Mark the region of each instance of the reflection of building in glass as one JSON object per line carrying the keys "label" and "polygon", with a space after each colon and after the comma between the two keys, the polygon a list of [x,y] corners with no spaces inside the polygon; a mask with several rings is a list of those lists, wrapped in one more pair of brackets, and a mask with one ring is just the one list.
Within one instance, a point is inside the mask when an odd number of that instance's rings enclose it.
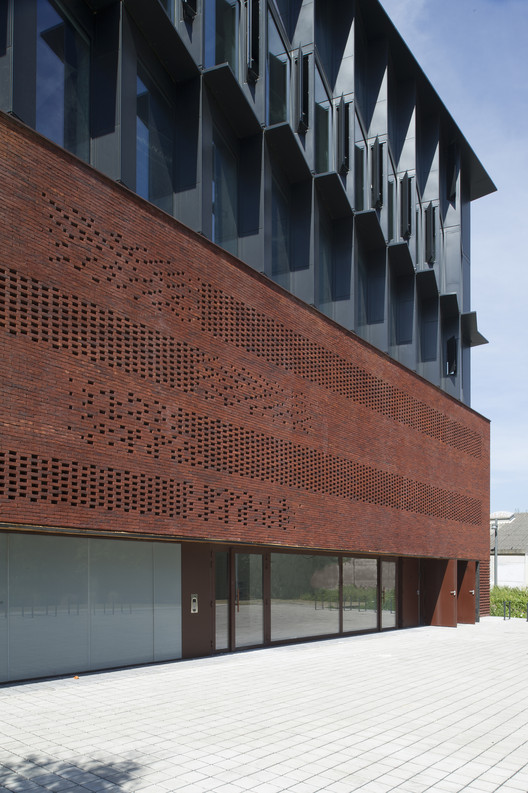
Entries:
{"label": "reflection of building in glass", "polygon": [[488,423],[470,409],[470,350],[483,342],[470,301],[469,204],[495,187],[377,1],[299,0],[6,0],[0,7],[0,123],[3,196],[0,307],[2,438],[0,455],[0,680],[207,654],[294,640],[418,625],[473,621],[487,606]]}

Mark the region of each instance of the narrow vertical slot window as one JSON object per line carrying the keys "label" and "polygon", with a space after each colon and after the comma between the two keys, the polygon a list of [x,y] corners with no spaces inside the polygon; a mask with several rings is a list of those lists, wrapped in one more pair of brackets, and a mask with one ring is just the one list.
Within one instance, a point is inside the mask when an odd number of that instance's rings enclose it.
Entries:
{"label": "narrow vertical slot window", "polygon": [[349,161],[350,139],[349,103],[346,103],[342,94],[337,109],[337,169],[340,174],[344,175],[349,171],[350,165]]}
{"label": "narrow vertical slot window", "polygon": [[89,102],[90,46],[88,41],[70,22],[67,18],[62,16],[49,0],[37,0],[36,87],[36,129],[40,133],[84,160],[89,161],[90,147]]}
{"label": "narrow vertical slot window", "polygon": [[427,264],[434,264],[436,257],[436,209],[431,202],[425,211],[425,256]]}
{"label": "narrow vertical slot window", "polygon": [[412,179],[406,173],[400,182],[400,236],[407,241],[411,237],[412,231],[412,198],[411,185]]}
{"label": "narrow vertical slot window", "polygon": [[394,240],[394,204],[395,184],[394,180],[390,180],[388,184],[388,238],[389,242]]}
{"label": "narrow vertical slot window", "polygon": [[371,149],[371,206],[379,210],[383,204],[383,181],[384,177],[383,160],[383,145],[377,137]]}
{"label": "narrow vertical slot window", "polygon": [[305,133],[309,126],[309,56],[302,53],[302,48],[299,47],[296,63],[296,128],[299,133]]}
{"label": "narrow vertical slot window", "polygon": [[451,336],[447,341],[446,346],[446,376],[452,376],[456,375],[457,371],[457,341],[455,336]]}
{"label": "narrow vertical slot window", "polygon": [[251,81],[256,81],[259,76],[259,45],[260,15],[259,0],[246,0],[246,50],[247,72],[247,79]]}
{"label": "narrow vertical slot window", "polygon": [[365,148],[356,145],[354,148],[354,166],[355,188],[355,207],[356,211],[363,211],[364,207],[364,198],[365,176],[364,172]]}
{"label": "narrow vertical slot window", "polygon": [[268,70],[267,79],[267,124],[272,125],[289,120],[287,110],[289,102],[288,94],[289,78],[289,57],[284,44],[270,12],[268,12],[268,53],[267,66]]}
{"label": "narrow vertical slot window", "polygon": [[327,173],[330,169],[330,160],[331,154],[330,145],[332,137],[331,133],[332,129],[332,105],[318,69],[316,67],[315,74],[315,169],[317,173]]}

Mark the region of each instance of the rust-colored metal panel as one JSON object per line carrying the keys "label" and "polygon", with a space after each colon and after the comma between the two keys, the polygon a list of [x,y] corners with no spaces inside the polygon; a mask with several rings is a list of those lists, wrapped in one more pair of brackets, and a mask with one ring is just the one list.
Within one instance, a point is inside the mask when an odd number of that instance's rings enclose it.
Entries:
{"label": "rust-colored metal panel", "polygon": [[214,646],[213,549],[209,544],[186,543],[182,544],[182,655],[184,659],[212,654]]}
{"label": "rust-colored metal panel", "polygon": [[457,627],[457,560],[435,559],[421,559],[421,624],[449,627]]}
{"label": "rust-colored metal panel", "polygon": [[420,579],[420,560],[415,558],[403,558],[401,561],[400,594],[401,592],[400,607],[400,627],[405,628],[415,627],[419,625],[420,621],[420,603],[419,599]]}
{"label": "rust-colored metal panel", "polygon": [[476,561],[463,561],[459,560],[457,564],[457,617],[458,623],[470,624],[474,624],[476,619]]}

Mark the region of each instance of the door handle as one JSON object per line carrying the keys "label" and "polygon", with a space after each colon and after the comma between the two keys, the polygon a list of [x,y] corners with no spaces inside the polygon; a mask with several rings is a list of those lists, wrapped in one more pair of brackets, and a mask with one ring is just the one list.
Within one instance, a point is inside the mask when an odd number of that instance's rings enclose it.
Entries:
{"label": "door handle", "polygon": [[476,590],[472,589],[468,591],[470,592],[469,593],[473,595],[475,595],[475,591]]}
{"label": "door handle", "polygon": [[456,590],[452,590],[450,593],[451,595],[456,596],[457,592],[456,594]]}

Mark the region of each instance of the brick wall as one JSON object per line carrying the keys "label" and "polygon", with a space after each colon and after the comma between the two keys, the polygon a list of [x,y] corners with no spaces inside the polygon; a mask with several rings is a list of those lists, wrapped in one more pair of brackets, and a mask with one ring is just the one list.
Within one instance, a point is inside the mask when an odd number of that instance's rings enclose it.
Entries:
{"label": "brick wall", "polygon": [[2,433],[0,448],[0,522],[17,524],[359,551],[485,559],[488,546],[489,422],[302,303],[218,248],[6,116],[1,116],[0,348],[3,364],[0,382]]}

